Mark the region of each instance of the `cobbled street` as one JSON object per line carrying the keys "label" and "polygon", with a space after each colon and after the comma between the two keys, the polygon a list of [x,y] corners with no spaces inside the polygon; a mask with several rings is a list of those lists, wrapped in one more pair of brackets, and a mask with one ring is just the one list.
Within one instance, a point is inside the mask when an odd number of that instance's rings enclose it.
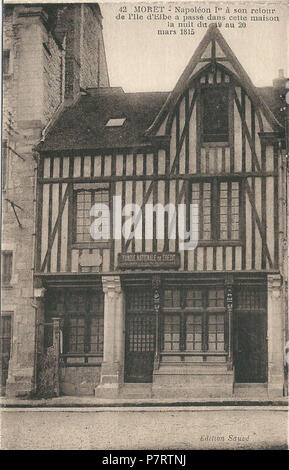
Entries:
{"label": "cobbled street", "polygon": [[99,449],[105,450],[114,449],[154,449],[158,450],[189,449],[287,449],[288,421],[288,414],[285,407],[242,407],[187,407],[101,408],[61,408],[31,409],[19,408],[2,409],[1,418],[2,450],[34,449],[88,449],[92,450]]}

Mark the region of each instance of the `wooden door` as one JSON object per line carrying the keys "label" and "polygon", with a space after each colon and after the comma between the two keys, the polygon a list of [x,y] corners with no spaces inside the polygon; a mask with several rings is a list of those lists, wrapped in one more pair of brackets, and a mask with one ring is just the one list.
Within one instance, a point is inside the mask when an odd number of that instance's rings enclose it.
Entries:
{"label": "wooden door", "polygon": [[126,316],[126,344],[125,367],[125,382],[152,382],[153,367],[155,348],[155,315],[147,312],[144,313],[140,312],[134,313],[129,311]]}
{"label": "wooden door", "polygon": [[235,381],[241,383],[261,383],[267,381],[267,351],[266,328],[266,314],[263,312],[240,312],[236,314],[234,330],[235,332],[235,355]]}
{"label": "wooden door", "polygon": [[0,349],[1,361],[1,394],[4,393],[5,388],[8,375],[8,369],[10,356],[11,338],[11,315],[4,315],[0,317],[0,345],[1,351]]}

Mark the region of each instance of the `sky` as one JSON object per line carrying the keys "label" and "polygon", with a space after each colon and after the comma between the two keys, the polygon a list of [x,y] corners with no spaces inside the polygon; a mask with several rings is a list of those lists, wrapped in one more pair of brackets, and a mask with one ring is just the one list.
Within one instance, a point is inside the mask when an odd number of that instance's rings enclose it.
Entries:
{"label": "sky", "polygon": [[[150,6],[154,5],[161,6],[169,2],[157,2],[111,3],[107,2],[100,4],[103,17],[103,32],[111,86],[122,86],[125,92],[146,91],[168,91],[172,90],[207,29],[203,28],[194,28],[196,34],[187,36],[175,35],[163,36],[157,35],[157,30],[167,27],[167,21],[156,21],[120,20],[115,18],[120,8],[126,5],[130,12],[135,5]],[[289,8],[285,1],[280,0],[276,2],[223,2],[219,1],[211,2],[170,2],[171,6],[190,7],[208,7],[212,9],[216,6],[225,8],[228,4],[230,8],[241,7],[249,9],[263,7],[268,9],[275,8],[275,14],[266,16],[279,16],[280,22],[247,22],[247,27],[230,29],[221,27],[220,31],[256,86],[272,86],[272,80],[277,77],[279,69],[284,69],[285,75],[289,77],[288,64],[288,50]]]}

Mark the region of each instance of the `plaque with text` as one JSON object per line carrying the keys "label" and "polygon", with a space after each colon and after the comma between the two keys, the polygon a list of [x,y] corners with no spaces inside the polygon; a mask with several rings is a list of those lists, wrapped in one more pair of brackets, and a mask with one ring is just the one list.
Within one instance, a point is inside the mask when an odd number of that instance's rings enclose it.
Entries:
{"label": "plaque with text", "polygon": [[158,252],[154,253],[150,252],[148,253],[119,253],[118,258],[119,269],[178,269],[180,266],[180,253]]}

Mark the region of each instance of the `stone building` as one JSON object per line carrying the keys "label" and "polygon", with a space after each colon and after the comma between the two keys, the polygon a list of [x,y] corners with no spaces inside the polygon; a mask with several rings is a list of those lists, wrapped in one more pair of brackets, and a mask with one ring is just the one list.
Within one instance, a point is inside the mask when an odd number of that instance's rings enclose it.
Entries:
{"label": "stone building", "polygon": [[62,110],[73,103],[83,88],[109,86],[108,75],[102,33],[102,17],[98,4],[50,5],[37,6],[29,5],[14,5],[5,4],[3,12],[3,106],[2,199],[3,203],[2,226],[2,317],[1,325],[2,347],[2,385],[8,394],[24,394],[35,390],[35,350],[37,314],[37,297],[42,292],[36,290],[33,277],[35,245],[37,184],[36,179],[38,158],[33,149],[40,139],[44,130]]}
{"label": "stone building", "polygon": [[[20,231],[14,218],[13,237],[19,236],[15,244],[27,257],[23,270],[17,267],[12,271],[17,275],[18,305],[7,303],[6,312],[14,311],[12,351],[6,393],[20,395],[38,387],[35,379],[41,372],[37,357],[52,351],[56,359],[54,393],[106,397],[229,397],[233,396],[282,397],[285,387],[284,352],[287,330],[287,301],[286,152],[282,95],[285,81],[282,75],[272,86],[256,88],[216,26],[211,25],[171,93],[129,93],[108,85],[102,41],[97,61],[74,60],[69,45],[71,19],[75,20],[74,54],[95,52],[76,25],[80,15],[73,16],[74,6],[69,17],[62,8],[52,24],[65,45],[64,102],[53,115],[44,132],[35,137],[35,167],[37,172],[35,193],[29,187],[31,211],[29,221],[36,220],[25,243],[20,242]],[[38,13],[28,16],[35,29],[46,30]],[[85,69],[93,64],[104,68],[103,75]],[[42,54],[54,48],[41,42]],[[187,231],[194,237],[188,247],[185,237]],[[192,215],[198,214],[198,224],[191,224]],[[15,151],[25,157],[25,147]],[[97,77],[96,83],[90,82],[89,76]]]}

